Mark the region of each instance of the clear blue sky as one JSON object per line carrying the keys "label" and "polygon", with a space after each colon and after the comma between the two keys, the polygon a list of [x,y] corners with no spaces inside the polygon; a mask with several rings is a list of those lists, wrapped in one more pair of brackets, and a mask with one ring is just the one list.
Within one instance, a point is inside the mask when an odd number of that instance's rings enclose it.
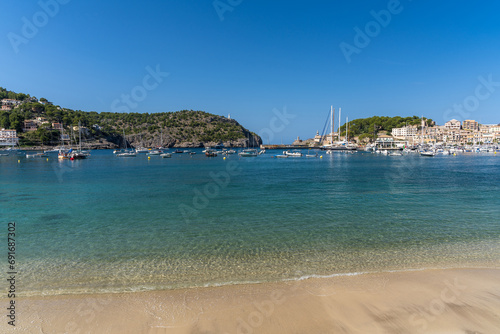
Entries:
{"label": "clear blue sky", "polygon": [[[36,0],[5,0],[0,15],[0,87],[45,98],[61,106],[88,111],[111,111],[126,105],[120,101],[122,94],[146,92],[130,110],[136,112],[156,112],[186,109],[201,110],[220,115],[229,115],[257,134],[267,128],[274,129],[272,142],[290,142],[297,136],[307,139],[323,128],[330,105],[342,109],[342,118],[356,119],[372,116],[427,116],[442,124],[449,119],[474,119],[485,124],[500,123],[500,82],[500,48],[500,2],[401,0],[398,6],[392,1],[301,1],[221,0],[215,3],[231,9],[218,13],[212,0],[139,1],[41,0],[51,5],[45,11]],[[148,79],[149,90],[144,89],[143,79],[148,75],[147,66],[154,70],[158,64],[161,72],[170,73],[157,85]],[[371,12],[392,11],[390,19],[376,24]],[[284,126],[272,110],[283,112],[294,115]],[[369,25],[369,43],[361,38],[355,41],[357,26],[363,32]],[[358,49],[347,58],[340,46],[342,42]],[[477,77],[488,79],[494,83],[486,86]],[[462,112],[452,106],[468,104]],[[38,31],[26,28],[32,24]]]}

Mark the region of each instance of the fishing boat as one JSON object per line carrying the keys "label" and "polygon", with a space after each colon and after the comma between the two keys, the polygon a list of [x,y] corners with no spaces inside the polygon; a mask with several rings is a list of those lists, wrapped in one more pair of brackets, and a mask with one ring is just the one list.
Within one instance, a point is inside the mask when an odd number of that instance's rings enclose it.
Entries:
{"label": "fishing boat", "polygon": [[62,160],[71,158],[70,157],[69,155],[72,151],[72,149],[67,150],[65,149],[60,149],[58,153],[58,159]]}
{"label": "fishing boat", "polygon": [[172,153],[181,154],[179,153],[184,153],[184,151],[179,149],[177,149]]}

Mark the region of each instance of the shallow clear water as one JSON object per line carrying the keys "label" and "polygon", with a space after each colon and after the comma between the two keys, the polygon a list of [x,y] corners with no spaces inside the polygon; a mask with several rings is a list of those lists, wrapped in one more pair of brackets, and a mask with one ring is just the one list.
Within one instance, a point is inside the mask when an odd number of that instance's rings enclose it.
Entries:
{"label": "shallow clear water", "polygon": [[[2,240],[6,239],[8,220],[17,223],[17,261],[19,272],[19,289],[22,294],[45,294],[108,291],[128,291],[291,279],[310,276],[371,271],[416,269],[429,267],[498,266],[500,256],[500,155],[417,156],[392,157],[364,153],[323,155],[323,159],[315,158],[275,159],[272,151],[255,158],[241,158],[237,156],[206,158],[199,150],[197,155],[174,154],[170,160],[156,157],[117,158],[109,151],[94,151],[90,159],[78,161],[58,161],[55,155],[49,161],[14,157],[1,157],[0,161]],[[0,259],[0,268],[7,268],[5,256]]]}

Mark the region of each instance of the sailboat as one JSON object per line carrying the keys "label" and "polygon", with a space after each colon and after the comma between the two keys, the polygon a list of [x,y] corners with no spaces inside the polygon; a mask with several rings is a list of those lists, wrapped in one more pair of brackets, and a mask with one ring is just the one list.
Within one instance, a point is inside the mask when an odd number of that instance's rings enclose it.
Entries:
{"label": "sailboat", "polygon": [[136,157],[136,153],[132,150],[127,150],[127,142],[125,137],[125,133],[123,129],[123,137],[125,145],[125,149],[116,154],[117,157]]}
{"label": "sailboat", "polygon": [[145,148],[143,143],[142,136],[141,134],[141,144],[140,144],[141,146],[135,149],[135,152],[138,153],[147,153],[149,152],[148,148]]}
{"label": "sailboat", "polygon": [[[306,154],[306,157],[309,158],[318,157],[318,153],[317,152],[314,154],[309,154],[311,153]],[[311,150],[310,148],[309,151]]]}
{"label": "sailboat", "polygon": [[[250,149],[249,146],[250,138],[251,134],[249,134],[249,137],[247,143],[248,143],[248,147],[237,154],[241,157],[255,157],[259,155],[259,153],[257,149]],[[251,138],[252,138],[253,141],[253,135]],[[253,148],[253,145],[252,146]]]}
{"label": "sailboat", "polygon": [[[333,106],[331,106],[330,115],[330,122],[329,122],[331,126],[330,139],[330,144],[326,144],[322,146],[322,148],[327,150],[332,148],[333,146],[333,142],[334,124],[334,110]],[[327,126],[328,122],[328,117],[327,120],[325,123],[325,127],[323,130],[323,134]]]}
{"label": "sailboat", "polygon": [[89,155],[90,157],[90,153],[86,151],[82,151],[81,144],[81,125],[80,120],[78,125],[79,129],[79,147],[77,151],[73,151],[69,154],[70,158],[70,160],[81,159],[86,159]]}
{"label": "sailboat", "polygon": [[58,152],[58,159],[62,160],[71,158],[70,157],[70,153],[72,152],[72,149],[66,150],[65,146],[64,145],[64,127],[62,127],[61,133],[61,137],[62,145]]}
{"label": "sailboat", "polygon": [[432,157],[436,155],[436,153],[432,150],[425,150],[424,147],[424,119],[422,115],[421,138],[421,148],[420,155],[423,156],[427,156]]}

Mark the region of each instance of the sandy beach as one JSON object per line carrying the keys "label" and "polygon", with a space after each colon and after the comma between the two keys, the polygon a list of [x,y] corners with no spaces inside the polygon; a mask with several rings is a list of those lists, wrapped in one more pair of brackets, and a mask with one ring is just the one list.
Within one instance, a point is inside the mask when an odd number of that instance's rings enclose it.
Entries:
{"label": "sandy beach", "polygon": [[[16,298],[16,327],[8,326],[5,317],[0,326],[1,333],[176,333],[180,334],[199,333],[377,333],[498,333],[500,329],[500,269],[441,269],[417,271],[365,274],[263,284],[252,284],[175,290],[95,295],[76,295]],[[6,305],[7,300],[3,299],[1,304]]]}

